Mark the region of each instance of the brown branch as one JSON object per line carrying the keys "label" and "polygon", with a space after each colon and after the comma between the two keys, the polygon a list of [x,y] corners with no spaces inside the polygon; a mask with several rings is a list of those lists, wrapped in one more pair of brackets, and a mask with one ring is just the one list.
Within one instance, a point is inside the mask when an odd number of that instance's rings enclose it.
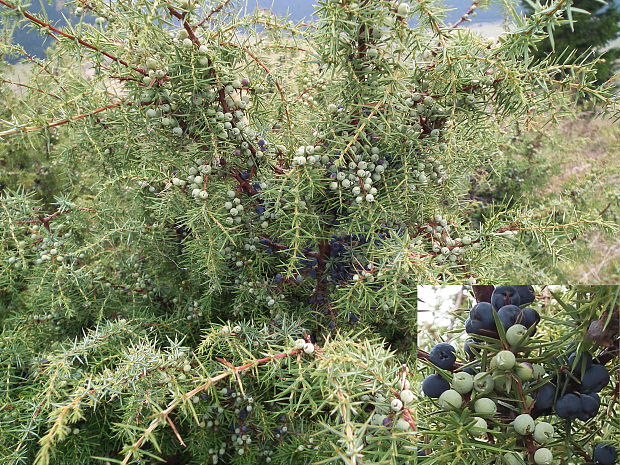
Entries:
{"label": "brown branch", "polygon": [[210,13],[197,24],[194,28],[200,27],[204,25],[210,18],[219,12],[231,2],[233,0],[225,0],[225,1],[213,9],[212,9]]}
{"label": "brown branch", "polygon": [[160,413],[157,417],[153,419],[147,428],[141,436],[129,449],[126,453],[121,465],[127,465],[134,452],[138,450],[146,440],[160,424],[162,418],[167,419],[168,415],[184,401],[193,397],[202,391],[205,391],[217,382],[230,376],[234,373],[247,370],[254,367],[271,361],[290,357],[301,353],[301,349],[295,349],[290,352],[285,352],[269,356],[235,367],[229,371],[224,372],[211,378],[204,383],[198,386],[192,390],[184,394],[178,399],[171,401],[166,409]]}
{"label": "brown branch", "polygon": [[52,97],[56,99],[61,100],[62,99],[58,96],[47,92],[42,89],[13,81],[4,79],[0,79],[0,81],[5,83],[8,84],[17,86],[22,87],[33,90],[38,92]]}
{"label": "brown branch", "polygon": [[[64,210],[58,210],[51,214],[47,216],[34,219],[22,220],[16,221],[16,224],[29,224],[40,223],[44,225],[44,226],[48,223],[53,219],[62,214],[67,213],[71,211],[71,209]],[[84,207],[77,207],[77,210],[90,212],[94,213],[98,212],[96,210]]]}
{"label": "brown branch", "polygon": [[[290,250],[290,247],[284,244],[275,242],[266,236],[260,236],[261,239],[268,242],[266,245],[269,247],[279,250]],[[317,258],[317,260],[321,259],[321,252],[301,252],[305,256],[313,258]]]}
{"label": "brown branch", "polygon": [[59,29],[39,19],[30,13],[5,0],[0,0],[0,5],[3,5],[11,9],[19,11],[26,19],[44,28],[50,29],[48,30],[47,34],[58,40],[56,36],[49,31],[51,31],[73,41],[76,41],[83,46],[102,54],[110,59],[136,71],[143,75],[147,75],[147,73],[144,69],[132,66],[122,59],[102,50],[96,46]]}
{"label": "brown branch", "polygon": [[[110,109],[118,107],[124,104],[132,104],[128,102],[119,102],[119,103],[107,105],[96,109],[88,113],[85,113],[62,120],[56,121],[45,125],[37,126],[29,126],[12,129],[0,133],[0,137],[23,133],[32,132],[48,128],[56,127],[64,124],[86,118]],[[0,0],[1,3],[4,0]]]}
{"label": "brown branch", "polygon": [[454,28],[458,27],[469,19],[469,15],[471,15],[478,6],[478,1],[480,0],[473,0],[468,10],[450,27]]}
{"label": "brown branch", "polygon": [[172,429],[180,444],[186,447],[186,445],[183,440],[178,431],[176,427],[168,415],[166,415],[166,419],[171,428]]}
{"label": "brown branch", "polygon": [[[248,180],[252,178],[244,179],[241,176],[241,172],[236,172],[229,175],[234,178],[238,182],[241,189],[249,195],[252,196],[257,194],[256,190]],[[250,146],[251,148],[251,144],[247,144]]]}

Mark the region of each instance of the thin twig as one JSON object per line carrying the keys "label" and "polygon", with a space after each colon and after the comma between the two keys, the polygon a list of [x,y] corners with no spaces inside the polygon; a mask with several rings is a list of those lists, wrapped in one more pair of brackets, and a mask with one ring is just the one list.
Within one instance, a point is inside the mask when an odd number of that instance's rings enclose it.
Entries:
{"label": "thin twig", "polygon": [[184,401],[193,397],[202,391],[206,391],[214,384],[230,376],[234,373],[240,372],[271,361],[290,357],[301,353],[301,349],[295,349],[290,352],[285,352],[252,361],[220,374],[209,379],[209,380],[190,391],[184,394],[179,398],[172,401],[165,410],[160,413],[157,417],[153,419],[148,427],[141,436],[129,449],[120,465],[127,465],[133,455],[143,444],[146,440],[161,423],[162,418],[167,418],[169,414],[173,411]]}
{"label": "thin twig", "polygon": [[106,51],[102,51],[100,48],[55,27],[50,24],[43,21],[33,15],[32,14],[5,0],[0,0],[0,5],[3,5],[11,9],[19,11],[26,19],[40,26],[49,30],[48,34],[58,40],[56,36],[49,31],[51,31],[73,41],[76,41],[80,44],[90,49],[100,53],[108,58],[136,71],[143,75],[147,75],[147,73],[144,69],[132,66],[122,59],[115,56]]}
{"label": "thin twig", "polygon": [[96,109],[88,113],[84,113],[73,117],[53,122],[45,125],[35,126],[29,126],[16,128],[2,132],[0,132],[0,137],[13,135],[23,133],[32,132],[48,128],[56,127],[64,124],[86,118],[110,109],[115,108],[128,103],[126,102],[121,102],[108,105]]}
{"label": "thin twig", "polygon": [[223,2],[218,6],[211,10],[212,11],[195,26],[192,28],[196,29],[195,28],[203,26],[209,19],[220,11],[229,4],[232,0],[226,0]]}
{"label": "thin twig", "polygon": [[473,0],[468,10],[450,27],[455,28],[456,28],[460,26],[463,23],[469,20],[469,15],[471,15],[478,6],[478,1],[480,0]]}
{"label": "thin twig", "polygon": [[22,87],[33,90],[40,93],[44,94],[59,100],[63,100],[58,96],[54,94],[50,93],[47,92],[42,89],[24,84],[17,82],[5,79],[0,79],[0,81],[5,83],[8,84],[17,86]]}

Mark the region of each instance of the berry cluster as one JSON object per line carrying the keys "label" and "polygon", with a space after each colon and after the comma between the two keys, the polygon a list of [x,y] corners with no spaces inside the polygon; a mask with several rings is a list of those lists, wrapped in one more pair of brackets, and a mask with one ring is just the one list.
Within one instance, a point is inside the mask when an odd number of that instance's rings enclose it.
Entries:
{"label": "berry cluster", "polygon": [[61,221],[48,221],[45,228],[38,224],[29,224],[28,228],[22,231],[24,235],[15,241],[16,254],[7,259],[8,264],[16,269],[27,268],[32,264],[39,265],[45,262],[50,262],[60,266],[72,266],[76,264],[78,260],[84,258],[84,253],[72,253],[69,242],[74,234],[69,224]]}
{"label": "berry cluster", "polygon": [[[440,343],[434,346],[425,358],[440,372],[428,375],[422,382],[422,392],[444,410],[458,413],[469,420],[468,432],[474,436],[492,437],[503,431],[517,436],[518,452],[508,452],[502,457],[506,465],[523,464],[526,456],[532,464],[549,465],[554,461],[551,448],[543,447],[554,440],[553,416],[547,421],[537,421],[538,417],[555,415],[561,419],[586,421],[597,416],[600,404],[598,393],[610,382],[610,376],[603,364],[590,354],[573,352],[567,357],[565,365],[532,363],[541,359],[534,354],[539,344],[531,339],[535,334],[541,318],[536,310],[525,306],[536,300],[532,286],[496,286],[488,302],[480,302],[473,306],[465,323],[465,330],[472,338],[467,340],[463,350],[469,361],[462,363],[457,361],[457,349],[449,343]],[[599,465],[615,464],[615,448],[600,442],[595,448],[592,460]]]}
{"label": "berry cluster", "polygon": [[400,431],[409,431],[411,428],[411,423],[405,415],[410,415],[409,409],[413,407],[415,397],[408,380],[404,380],[401,391],[397,391],[397,395],[388,400],[383,394],[379,393],[362,396],[362,400],[371,404],[374,408],[374,412],[370,419],[371,424],[377,426],[393,427]]}
{"label": "berry cluster", "polygon": [[439,265],[446,263],[462,263],[462,255],[466,252],[468,247],[479,247],[479,240],[472,238],[469,234],[462,237],[453,237],[454,233],[452,226],[445,217],[440,214],[436,214],[433,220],[428,223],[418,227],[418,234],[413,240],[412,245],[420,247],[425,244],[425,238],[430,244],[430,255],[434,257],[434,261]]}

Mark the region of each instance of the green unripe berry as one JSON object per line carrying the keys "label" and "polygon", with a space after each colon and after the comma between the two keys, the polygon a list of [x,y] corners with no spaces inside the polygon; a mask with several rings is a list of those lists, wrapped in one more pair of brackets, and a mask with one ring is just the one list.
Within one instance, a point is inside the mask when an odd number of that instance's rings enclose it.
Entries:
{"label": "green unripe berry", "polygon": [[403,402],[399,399],[393,399],[390,405],[392,410],[396,411],[400,411],[403,407]]}
{"label": "green unripe berry", "polygon": [[535,428],[535,423],[532,417],[528,414],[519,414],[513,422],[513,427],[518,434],[523,435],[531,434]]}
{"label": "green unripe berry", "polygon": [[474,375],[474,390],[479,393],[483,394],[487,394],[493,391],[494,385],[494,381],[490,373],[486,372],[482,372]]}
{"label": "green unripe berry", "polygon": [[148,58],[146,61],[146,66],[148,69],[155,70],[159,65],[159,61],[154,58]]}
{"label": "green unripe berry", "polygon": [[503,456],[503,463],[506,465],[524,465],[523,457],[522,454],[515,452],[506,452]]}
{"label": "green unripe berry", "polygon": [[397,10],[398,15],[403,16],[405,16],[409,14],[409,4],[403,2],[398,5]]}
{"label": "green unripe berry", "polygon": [[400,392],[400,399],[406,404],[412,403],[414,399],[414,395],[412,391],[408,389],[406,389]]}
{"label": "green unripe berry", "polygon": [[515,370],[516,377],[521,381],[527,381],[533,378],[533,370],[530,364],[525,362],[521,362],[516,365]]}
{"label": "green unripe berry", "polygon": [[534,462],[538,465],[550,465],[553,461],[553,454],[549,449],[545,448],[539,448],[534,454]]}
{"label": "green unripe berry", "polygon": [[450,389],[441,394],[438,400],[439,405],[444,409],[448,410],[459,409],[462,404],[462,397],[456,390]]}
{"label": "green unripe berry", "polygon": [[535,441],[541,444],[545,444],[552,438],[554,434],[554,430],[553,426],[549,423],[545,422],[539,422],[535,427],[533,437]]}
{"label": "green unripe berry", "polygon": [[494,377],[494,389],[497,391],[508,394],[511,390],[512,386],[512,377],[504,375]]}
{"label": "green unripe berry", "polygon": [[500,370],[504,370],[506,371],[511,370],[514,366],[516,362],[516,357],[512,352],[507,350],[503,350],[496,354],[493,358],[495,366]]}
{"label": "green unripe berry", "polygon": [[475,401],[474,405],[474,409],[476,413],[483,414],[487,414],[491,415],[496,413],[497,407],[495,403],[492,399],[486,398],[480,398]]}
{"label": "green unripe berry", "polygon": [[371,420],[372,425],[381,426],[383,425],[383,421],[388,417],[386,415],[378,414],[374,414]]}
{"label": "green unripe berry", "polygon": [[396,427],[400,430],[403,431],[408,431],[411,427],[411,425],[407,421],[402,418],[399,418],[396,423]]}
{"label": "green unripe berry", "polygon": [[454,374],[452,382],[451,387],[460,394],[466,394],[470,392],[473,388],[473,376],[468,373],[464,372],[458,372]]}
{"label": "green unripe berry", "polygon": [[485,431],[488,427],[486,420],[480,417],[474,417],[475,421],[476,420],[475,424],[471,427],[471,431],[475,433],[480,433]]}
{"label": "green unripe berry", "polygon": [[506,332],[506,339],[509,345],[513,347],[518,347],[525,342],[527,332],[527,328],[520,324],[515,324],[509,328]]}

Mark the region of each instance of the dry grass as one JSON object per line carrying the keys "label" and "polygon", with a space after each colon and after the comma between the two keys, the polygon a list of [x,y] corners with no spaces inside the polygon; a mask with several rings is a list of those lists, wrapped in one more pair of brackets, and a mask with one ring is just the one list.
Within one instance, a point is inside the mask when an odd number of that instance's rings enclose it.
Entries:
{"label": "dry grass", "polygon": [[[552,197],[572,191],[582,191],[581,195],[589,208],[596,212],[610,212],[615,209],[618,214],[618,204],[620,197],[620,127],[617,122],[599,118],[590,119],[589,115],[584,114],[561,125],[549,144],[544,144],[540,149],[548,160],[557,160],[556,173],[550,177],[547,185],[542,188],[540,193],[548,197]],[[572,282],[597,283],[605,283],[616,282],[620,277],[620,234],[608,235],[601,233],[595,233],[587,238],[582,250],[583,260],[568,272]]]}

